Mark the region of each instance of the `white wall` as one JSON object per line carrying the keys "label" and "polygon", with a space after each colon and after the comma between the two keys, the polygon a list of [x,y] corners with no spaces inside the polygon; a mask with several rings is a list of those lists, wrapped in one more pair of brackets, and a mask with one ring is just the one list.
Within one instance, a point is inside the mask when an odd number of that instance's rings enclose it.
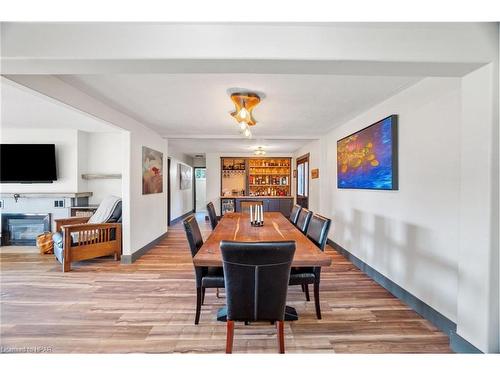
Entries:
{"label": "white wall", "polygon": [[183,164],[192,168],[191,165],[171,155],[170,185],[171,189],[170,201],[171,205],[170,211],[171,221],[189,212],[194,209],[193,192],[193,182],[190,189],[180,190],[180,168],[179,164]]}
{"label": "white wall", "polygon": [[[488,352],[498,351],[498,211],[498,143],[489,140],[498,138],[498,90],[493,87],[499,75],[494,65],[490,64],[462,78],[427,78],[333,130],[324,139],[308,144],[297,152],[296,156],[310,152],[312,168],[320,166],[319,190],[313,185],[311,195],[319,193],[319,204],[317,196],[311,198],[311,209],[333,218],[333,225],[329,237],[375,269],[453,321],[457,323],[457,333],[481,350]],[[336,174],[336,141],[391,114],[399,114],[399,191],[338,189]]]}
{"label": "white wall", "polygon": [[78,130],[50,129],[16,129],[8,128],[2,130],[1,143],[54,143],[56,147],[56,159],[58,174],[58,180],[52,183],[20,184],[1,184],[2,191],[17,193],[59,192],[63,193],[92,192],[92,196],[89,200],[91,204],[99,204],[104,197],[111,194],[121,196],[121,180],[85,180],[80,177],[84,173],[121,173],[122,169],[123,145],[122,138],[124,134],[119,132],[109,133],[90,133]]}
{"label": "white wall", "polygon": [[[139,128],[133,130],[128,133],[128,138],[123,149],[127,162],[122,172],[122,189],[125,208],[125,212],[128,216],[129,222],[124,226],[125,232],[128,237],[128,244],[124,242],[123,254],[130,255],[157,238],[166,233],[167,229],[167,174],[167,164],[168,146],[166,140],[153,133],[142,130]],[[163,153],[163,193],[142,195],[142,147],[145,146]]]}
{"label": "white wall", "polygon": [[463,77],[462,86],[461,169],[461,193],[459,207],[461,215],[460,220],[458,261],[459,269],[459,282],[457,333],[484,351],[499,351],[498,293],[499,288],[498,273],[498,233],[499,229],[498,214],[499,197],[498,184],[498,109],[499,105],[498,88],[495,83],[498,79],[498,65],[490,64]]}
{"label": "white wall", "polygon": [[57,175],[58,179],[52,183],[21,184],[13,183],[4,183],[0,184],[2,192],[22,193],[39,192],[60,192],[71,193],[78,192],[79,183],[78,172],[78,130],[30,129],[21,129],[3,128],[1,134],[1,143],[30,143],[35,144],[46,143],[55,144],[56,150]]}
{"label": "white wall", "polygon": [[[457,276],[460,176],[460,78],[427,78],[334,130],[328,135],[327,160],[328,167],[322,169],[332,171],[328,177],[330,190],[329,215],[333,221],[330,238],[387,277],[455,322],[457,315]],[[399,115],[399,191],[385,191],[336,189],[336,141],[391,114]]]}
{"label": "white wall", "polygon": [[[96,174],[122,174],[123,160],[124,135],[121,131],[115,133],[87,133],[87,143],[85,149],[85,156],[86,164],[81,173]],[[93,192],[93,196],[89,199],[91,204],[98,204],[108,195],[122,196],[122,183],[121,179],[96,179],[86,181],[88,191]]]}

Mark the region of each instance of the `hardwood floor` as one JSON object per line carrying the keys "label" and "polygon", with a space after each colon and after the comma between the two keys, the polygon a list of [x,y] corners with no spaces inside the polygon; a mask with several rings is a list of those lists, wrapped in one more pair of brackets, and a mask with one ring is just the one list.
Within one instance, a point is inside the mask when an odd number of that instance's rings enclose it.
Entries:
{"label": "hardwood floor", "polygon": [[[195,302],[194,273],[190,254],[182,225],[178,224],[169,229],[168,237],[132,265],[123,265],[109,257],[75,263],[71,272],[63,274],[59,263],[50,255],[1,251],[1,344],[3,352],[17,350],[40,348],[59,353],[121,353],[138,352],[161,353],[225,353],[225,323],[217,322],[214,315],[224,304],[224,298],[216,298],[214,291],[208,289],[199,325],[194,326]],[[305,352],[340,353],[449,353],[448,337],[354,267],[350,262],[328,247],[326,251],[333,256],[333,265],[322,270],[321,292],[323,320],[316,320],[314,302],[306,302],[300,286],[290,287],[287,304],[296,307],[300,317],[298,321],[285,324],[285,346],[287,353]],[[248,326],[236,322],[233,353],[276,353],[276,328],[268,324],[252,324]],[[205,236],[210,232],[208,223],[200,223]]]}

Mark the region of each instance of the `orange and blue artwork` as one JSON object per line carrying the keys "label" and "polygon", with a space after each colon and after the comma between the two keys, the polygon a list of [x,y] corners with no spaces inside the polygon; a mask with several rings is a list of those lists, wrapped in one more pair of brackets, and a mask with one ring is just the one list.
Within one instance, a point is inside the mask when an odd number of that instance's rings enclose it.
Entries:
{"label": "orange and blue artwork", "polygon": [[337,182],[338,188],[357,189],[398,190],[397,161],[397,115],[392,115],[357,132],[337,141]]}

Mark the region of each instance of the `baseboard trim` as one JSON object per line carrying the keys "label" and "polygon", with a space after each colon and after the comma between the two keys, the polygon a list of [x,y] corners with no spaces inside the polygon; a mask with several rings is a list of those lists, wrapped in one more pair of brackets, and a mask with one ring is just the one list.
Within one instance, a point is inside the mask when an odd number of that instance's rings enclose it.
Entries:
{"label": "baseboard trim", "polygon": [[194,214],[194,210],[191,210],[186,213],[170,221],[170,225],[173,225],[183,220],[189,216],[189,215]]}
{"label": "baseboard trim", "polygon": [[462,337],[454,331],[452,331],[449,337],[450,337],[450,346],[452,350],[456,353],[479,354],[483,353],[483,352]]}
{"label": "baseboard trim", "polygon": [[161,235],[152,241],[141,248],[130,255],[122,255],[121,258],[121,263],[124,264],[131,264],[145,254],[160,242],[167,234],[167,232],[166,232]]}
{"label": "baseboard trim", "polygon": [[355,265],[360,270],[392,294],[410,307],[421,316],[431,322],[444,333],[450,337],[450,346],[456,353],[481,353],[481,351],[460,336],[456,332],[456,323],[447,318],[436,310],[431,307],[391,280],[386,277],[363,261],[352,254],[347,250],[332,240],[328,239],[328,244],[340,253]]}

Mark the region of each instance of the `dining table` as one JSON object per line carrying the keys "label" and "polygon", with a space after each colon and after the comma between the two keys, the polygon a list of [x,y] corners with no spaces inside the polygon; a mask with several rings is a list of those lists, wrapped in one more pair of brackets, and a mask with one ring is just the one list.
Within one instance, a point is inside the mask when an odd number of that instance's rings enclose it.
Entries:
{"label": "dining table", "polygon": [[[262,226],[251,226],[250,217],[249,213],[233,212],[228,212],[221,219],[215,228],[208,237],[193,259],[194,266],[207,267],[205,266],[219,267],[223,266],[222,258],[220,248],[220,242],[224,240],[228,241],[251,242],[276,241],[295,241],[296,249],[291,267],[318,267],[329,266],[332,262],[332,258],[319,249],[316,245],[280,212],[264,212]],[[294,320],[298,319],[298,315],[295,309],[290,306],[286,306],[285,320]],[[224,308],[218,311],[217,318],[220,321],[226,321]]]}

